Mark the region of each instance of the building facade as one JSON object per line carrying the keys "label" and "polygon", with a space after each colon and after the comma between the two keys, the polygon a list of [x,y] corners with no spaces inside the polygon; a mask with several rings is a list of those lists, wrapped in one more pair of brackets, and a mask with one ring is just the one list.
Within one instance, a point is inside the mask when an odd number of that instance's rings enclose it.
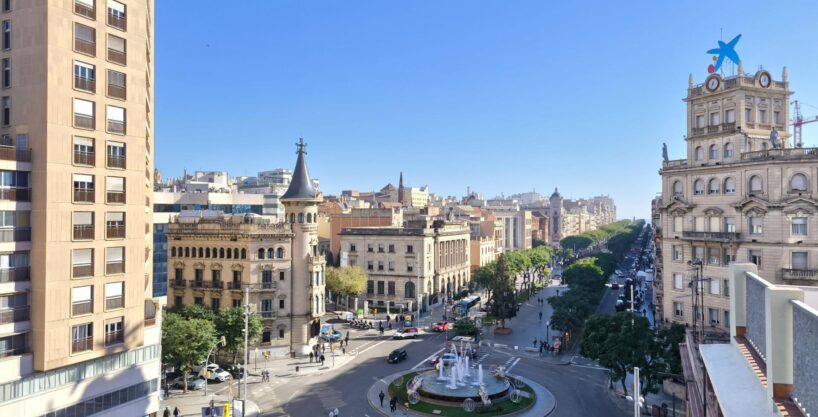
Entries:
{"label": "building facade", "polygon": [[153,166],[153,84],[154,12],[152,2],[145,0],[58,0],[46,2],[2,1],[2,99],[0,168],[4,178],[0,200],[5,219],[13,219],[0,246],[0,293],[2,308],[0,378],[0,415],[33,416],[73,413],[91,404],[99,415],[154,415],[159,405],[161,320],[152,296],[151,282],[153,241],[150,214]]}
{"label": "building facade", "polygon": [[532,247],[532,227],[531,212],[522,209],[516,200],[488,200],[483,208],[492,212],[496,218],[503,223],[503,246],[504,250],[524,250]]}
{"label": "building facade", "polygon": [[605,196],[600,196],[579,200],[564,199],[556,188],[549,199],[548,213],[550,220],[548,226],[549,241],[553,245],[558,245],[561,239],[568,236],[578,235],[587,231],[595,230],[602,226],[616,222],[616,207],[612,198]]}
{"label": "building facade", "polygon": [[[777,283],[818,285],[818,173],[818,153],[815,149],[792,147],[788,140],[790,91],[785,67],[779,82],[767,70],[760,70],[754,74],[744,74],[740,65],[738,75],[724,78],[717,74],[709,76],[703,84],[695,85],[691,77],[686,97],[688,129],[686,159],[666,160],[660,172],[662,179],[662,198],[661,217],[664,289],[663,311],[666,319],[689,323],[695,320],[720,329],[730,328],[730,290],[726,276],[727,266],[734,262],[750,262],[756,264],[761,274]],[[693,313],[695,287],[704,295],[696,297],[705,308],[704,317]]]}

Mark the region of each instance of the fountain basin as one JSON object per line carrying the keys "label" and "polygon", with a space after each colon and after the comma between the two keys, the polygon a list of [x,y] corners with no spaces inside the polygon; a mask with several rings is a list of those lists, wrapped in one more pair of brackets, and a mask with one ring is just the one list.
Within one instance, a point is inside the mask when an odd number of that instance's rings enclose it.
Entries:
{"label": "fountain basin", "polygon": [[[420,387],[417,391],[421,397],[439,401],[453,402],[462,403],[465,399],[470,398],[478,402],[482,401],[478,392],[479,388],[471,383],[475,381],[474,373],[465,385],[452,389],[447,387],[448,381],[438,381],[438,373],[433,370],[419,373],[418,376],[422,379],[422,383]],[[495,400],[506,396],[509,392],[510,388],[510,384],[507,379],[497,380],[493,375],[487,374],[483,380],[486,391],[490,399]]]}

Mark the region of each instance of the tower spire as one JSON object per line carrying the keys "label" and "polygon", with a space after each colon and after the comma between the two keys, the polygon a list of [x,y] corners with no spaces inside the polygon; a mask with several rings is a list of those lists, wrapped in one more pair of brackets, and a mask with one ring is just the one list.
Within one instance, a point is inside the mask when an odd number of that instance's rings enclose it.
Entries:
{"label": "tower spire", "polygon": [[401,205],[405,205],[405,203],[404,199],[405,195],[402,170],[400,173],[399,183],[398,194],[398,201]]}

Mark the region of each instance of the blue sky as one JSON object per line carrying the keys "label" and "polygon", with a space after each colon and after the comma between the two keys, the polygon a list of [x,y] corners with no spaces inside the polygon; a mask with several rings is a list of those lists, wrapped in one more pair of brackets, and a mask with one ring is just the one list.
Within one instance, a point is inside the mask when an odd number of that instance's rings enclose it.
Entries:
{"label": "blue sky", "polygon": [[[244,0],[226,8],[221,1],[172,0],[156,2],[156,166],[167,176],[181,175],[182,170],[226,170],[235,175],[254,175],[257,171],[294,165],[294,142],[302,135],[308,143],[310,174],[320,179],[325,195],[345,189],[372,190],[397,180],[401,169],[409,186],[428,184],[432,193],[463,196],[467,185],[490,196],[533,190],[548,194],[557,186],[566,198],[608,194],[616,200],[620,217],[649,217],[650,200],[660,189],[661,142],[667,141],[671,160],[685,156],[685,96],[689,72],[701,83],[711,58],[704,51],[715,47],[722,28],[725,42],[740,32],[743,36],[737,47],[746,72],[755,72],[761,64],[780,79],[782,66],[787,64],[794,97],[812,106],[803,109],[806,116],[818,114],[818,63],[816,53],[818,3],[743,1],[740,8],[728,2],[615,1],[611,2],[483,1],[278,1]],[[818,124],[805,127],[805,146],[818,146]]]}

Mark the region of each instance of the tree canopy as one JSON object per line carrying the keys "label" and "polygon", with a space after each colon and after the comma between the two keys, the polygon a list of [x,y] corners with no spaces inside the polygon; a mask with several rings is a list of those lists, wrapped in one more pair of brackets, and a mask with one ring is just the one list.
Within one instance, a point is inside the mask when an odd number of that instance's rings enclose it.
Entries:
{"label": "tree canopy", "polygon": [[189,319],[174,313],[165,313],[162,324],[162,346],[163,362],[178,366],[185,377],[185,386],[183,390],[187,391],[187,377],[193,366],[205,360],[208,351],[216,345],[217,340],[215,327],[212,321],[197,318]]}
{"label": "tree canopy", "polygon": [[[233,361],[235,364],[237,354],[244,352],[244,315],[243,308],[237,307],[233,308],[220,310],[215,317],[215,328],[217,337],[224,336],[226,341],[225,350],[233,354]],[[263,325],[259,313],[251,312],[248,318],[248,339],[251,343],[261,335]]]}
{"label": "tree canopy", "polygon": [[327,267],[325,271],[326,277],[326,288],[336,294],[355,295],[363,293],[366,289],[368,276],[363,270],[357,267],[342,267],[338,268],[332,267]]}

